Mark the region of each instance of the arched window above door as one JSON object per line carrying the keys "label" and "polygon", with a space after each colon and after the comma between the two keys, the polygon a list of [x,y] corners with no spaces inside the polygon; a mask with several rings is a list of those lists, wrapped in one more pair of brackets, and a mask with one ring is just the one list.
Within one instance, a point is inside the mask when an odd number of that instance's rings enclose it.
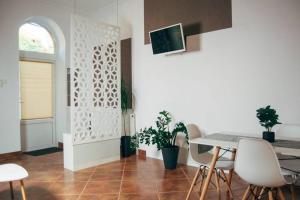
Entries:
{"label": "arched window above door", "polygon": [[54,74],[55,70],[55,64],[56,58],[54,45],[54,41],[47,29],[36,23],[28,22],[19,27],[19,42],[20,60],[19,64],[20,74],[20,85],[21,107],[21,120],[32,120],[49,118],[53,118],[54,114],[54,100],[55,94],[53,88],[54,87],[53,82],[55,78]]}
{"label": "arched window above door", "polygon": [[50,33],[43,27],[38,24],[34,23],[25,23],[20,27],[19,32],[19,50],[22,51],[28,51],[42,53],[54,54],[55,52],[54,41]]}

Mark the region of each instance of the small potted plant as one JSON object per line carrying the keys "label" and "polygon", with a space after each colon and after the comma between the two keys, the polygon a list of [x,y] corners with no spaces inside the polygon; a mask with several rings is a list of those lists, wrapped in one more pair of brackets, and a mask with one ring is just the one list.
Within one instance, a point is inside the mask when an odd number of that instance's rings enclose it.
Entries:
{"label": "small potted plant", "polygon": [[166,169],[175,169],[177,165],[178,155],[179,151],[179,147],[175,145],[177,134],[180,132],[184,134],[185,134],[185,139],[187,143],[188,141],[188,134],[187,129],[184,123],[182,122],[176,123],[173,130],[171,132],[169,125],[172,121],[169,112],[165,111],[161,111],[163,112],[160,112],[156,122],[155,123],[156,127],[154,128],[151,126],[150,128],[146,128],[139,133],[140,142],[148,145],[153,144],[151,145],[156,145],[158,150],[162,150],[162,152],[164,163]]}
{"label": "small potted plant", "polygon": [[260,125],[264,127],[268,131],[264,131],[263,134],[263,139],[264,139],[272,143],[273,142],[275,141],[275,136],[274,132],[271,131],[273,126],[277,125],[275,124],[280,124],[282,123],[278,122],[278,116],[275,109],[272,109],[270,105],[266,106],[257,110],[257,115],[256,115],[259,120]]}

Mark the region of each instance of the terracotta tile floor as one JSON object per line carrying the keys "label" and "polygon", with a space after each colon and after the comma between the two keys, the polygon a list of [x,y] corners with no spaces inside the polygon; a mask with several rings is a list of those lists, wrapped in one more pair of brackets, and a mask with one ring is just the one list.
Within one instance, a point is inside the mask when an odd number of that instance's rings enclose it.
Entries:
{"label": "terracotta tile floor", "polygon": [[[162,161],[154,159],[140,160],[134,156],[114,162],[75,172],[68,171],[63,168],[63,155],[61,152],[42,156],[34,157],[26,155],[10,160],[0,161],[2,163],[13,162],[21,165],[28,170],[30,177],[25,180],[25,184],[28,200],[153,200],[184,200],[195,172],[195,168],[183,165],[179,165],[176,170],[165,170]],[[240,199],[247,185],[235,175],[232,186],[235,199]],[[0,183],[0,200],[9,200],[10,196],[8,183]],[[212,185],[206,198],[212,200],[217,199],[215,190]],[[19,182],[14,182],[15,192],[15,199],[21,199],[20,194]],[[197,190],[196,188],[190,199],[197,199]],[[225,199],[225,191],[223,191],[221,196]],[[298,187],[297,192],[300,193]]]}

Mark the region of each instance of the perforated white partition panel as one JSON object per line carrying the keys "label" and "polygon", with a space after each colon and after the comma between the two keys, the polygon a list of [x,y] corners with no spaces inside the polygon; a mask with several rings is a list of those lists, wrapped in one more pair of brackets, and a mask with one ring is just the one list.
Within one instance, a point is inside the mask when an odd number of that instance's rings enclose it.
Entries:
{"label": "perforated white partition panel", "polygon": [[119,28],[111,25],[96,22],[73,14],[71,18],[71,106],[71,131],[73,138],[73,144],[78,144],[91,142],[95,141],[111,139],[120,137],[121,129],[120,87],[120,49]]}

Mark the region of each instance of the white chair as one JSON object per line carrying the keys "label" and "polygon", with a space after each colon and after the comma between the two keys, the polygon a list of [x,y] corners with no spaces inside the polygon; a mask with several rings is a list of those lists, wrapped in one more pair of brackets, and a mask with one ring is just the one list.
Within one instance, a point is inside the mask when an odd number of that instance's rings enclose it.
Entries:
{"label": "white chair", "polygon": [[28,172],[22,167],[18,165],[14,164],[3,164],[1,165],[0,166],[0,182],[9,182],[10,186],[11,198],[14,199],[13,186],[13,181],[20,181],[21,187],[21,191],[23,200],[26,200],[26,196],[23,179],[26,179],[24,178],[28,177]]}
{"label": "white chair", "polygon": [[[213,149],[213,147],[204,145],[193,144],[189,144],[189,149],[192,159],[199,164],[199,167],[196,173],[192,183],[190,189],[186,198],[186,200],[189,198],[192,191],[197,181],[200,176],[202,177],[200,185],[200,193],[206,176],[206,171],[208,171],[210,166],[210,160],[211,162],[213,156],[209,151]],[[228,192],[229,192],[230,198],[233,198],[231,187],[227,177],[224,171],[226,170],[230,170],[234,169],[234,161],[232,161],[228,159],[221,157],[216,163],[214,172],[215,178],[215,185],[217,189],[218,195],[218,199],[222,198],[221,197],[220,179],[224,180],[226,184]],[[201,137],[201,134],[197,127],[193,125],[188,125],[187,128],[188,128],[189,138],[190,139]]]}
{"label": "white chair", "polygon": [[[280,187],[288,184],[292,184],[293,180],[291,176],[285,177],[282,173],[276,154],[271,144],[264,140],[256,139],[244,138],[239,141],[239,143],[235,163],[235,172],[245,181],[250,184],[243,196],[243,200],[247,199],[250,193],[256,197],[256,199],[260,199],[262,195],[268,193],[269,199],[273,200],[273,191],[277,190],[281,200],[285,199]],[[259,192],[260,188],[262,190]]]}

